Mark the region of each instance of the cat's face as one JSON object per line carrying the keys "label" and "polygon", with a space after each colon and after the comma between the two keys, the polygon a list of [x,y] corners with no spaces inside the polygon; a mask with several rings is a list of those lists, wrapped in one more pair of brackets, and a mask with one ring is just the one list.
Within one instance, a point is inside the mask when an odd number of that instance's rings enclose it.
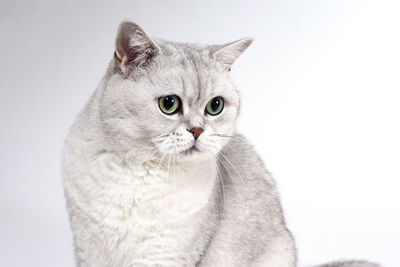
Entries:
{"label": "cat's face", "polygon": [[[132,150],[136,152],[143,153],[143,157],[156,154],[167,158],[172,156],[184,160],[198,160],[217,154],[229,140],[234,131],[239,109],[239,97],[228,75],[229,66],[214,56],[216,47],[184,44],[148,39],[151,43],[144,51],[149,58],[130,66],[119,65],[125,61],[118,50],[118,37],[117,40],[116,68],[120,69],[111,76],[103,93],[102,104],[102,115],[105,132],[125,150]],[[148,49],[158,49],[152,56]],[[127,59],[128,64],[134,61]]]}

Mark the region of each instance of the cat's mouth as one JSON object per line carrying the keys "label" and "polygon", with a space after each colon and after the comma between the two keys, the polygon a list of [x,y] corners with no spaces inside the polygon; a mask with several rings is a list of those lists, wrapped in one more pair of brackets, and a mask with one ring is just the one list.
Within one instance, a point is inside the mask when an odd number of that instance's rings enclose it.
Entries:
{"label": "cat's mouth", "polygon": [[181,154],[186,155],[192,155],[193,153],[200,152],[200,151],[197,147],[195,143],[192,146],[185,150],[181,152]]}

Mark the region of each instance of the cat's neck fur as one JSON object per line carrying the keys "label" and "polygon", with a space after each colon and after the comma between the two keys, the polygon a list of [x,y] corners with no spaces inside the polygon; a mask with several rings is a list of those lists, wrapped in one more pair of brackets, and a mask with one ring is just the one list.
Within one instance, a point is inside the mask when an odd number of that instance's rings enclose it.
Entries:
{"label": "cat's neck fur", "polygon": [[[216,160],[214,155],[198,157],[196,161],[179,159],[179,156],[162,156],[154,151],[143,152],[132,149],[128,151],[121,150],[118,144],[110,142],[103,130],[100,109],[101,98],[107,82],[114,73],[114,69],[111,63],[105,75],[97,89],[71,129],[71,134],[78,139],[71,137],[66,141],[74,147],[74,143],[79,143],[80,147],[77,151],[81,159],[89,163],[95,168],[103,169],[104,165],[108,165],[109,173],[117,173],[121,175],[101,175],[96,183],[103,184],[104,190],[115,190],[106,186],[113,183],[128,186],[132,189],[140,185],[142,190],[156,190],[160,201],[153,201],[152,205],[159,205],[158,209],[165,206],[164,200],[168,199],[169,206],[187,211],[182,214],[186,214],[190,204],[193,208],[200,209],[206,205],[216,187],[217,179]],[[125,193],[132,194],[131,190],[125,190],[120,197],[124,198]],[[115,195],[115,200],[120,201],[119,196]]]}
{"label": "cat's neck fur", "polygon": [[212,194],[215,189],[216,183],[216,166],[212,159],[199,162],[183,162],[174,157],[166,157],[162,158],[152,157],[145,159],[139,157],[129,158],[110,152],[105,152],[96,158],[96,163],[103,166],[107,163],[109,173],[114,175],[101,175],[98,183],[102,184],[106,194],[111,193],[116,203],[122,203],[121,207],[132,209],[136,212],[136,219],[143,220],[177,220],[186,218],[196,213],[206,206],[212,198]]}

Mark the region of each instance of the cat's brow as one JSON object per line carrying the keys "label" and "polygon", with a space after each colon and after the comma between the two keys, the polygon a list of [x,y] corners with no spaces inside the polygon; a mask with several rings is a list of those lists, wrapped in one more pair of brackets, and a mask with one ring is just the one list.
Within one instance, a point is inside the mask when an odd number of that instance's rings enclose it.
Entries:
{"label": "cat's brow", "polygon": [[193,64],[193,65],[197,80],[196,85],[198,92],[196,101],[198,102],[200,100],[202,88],[201,78],[200,76],[199,69],[196,63]]}
{"label": "cat's brow", "polygon": [[185,80],[183,76],[180,76],[182,83],[183,94],[186,95],[186,89]]}
{"label": "cat's brow", "polygon": [[190,75],[193,85],[191,89],[194,91],[190,92],[187,92],[190,94],[191,104],[201,101],[202,96],[206,95],[205,91],[209,88],[204,87],[208,84],[204,81],[205,71],[207,71],[207,65],[206,63],[202,61],[204,60],[201,55],[202,54],[198,53],[194,54],[192,50],[190,53],[186,53],[187,61],[190,62],[190,69],[187,70],[189,71],[193,71],[192,75]]}

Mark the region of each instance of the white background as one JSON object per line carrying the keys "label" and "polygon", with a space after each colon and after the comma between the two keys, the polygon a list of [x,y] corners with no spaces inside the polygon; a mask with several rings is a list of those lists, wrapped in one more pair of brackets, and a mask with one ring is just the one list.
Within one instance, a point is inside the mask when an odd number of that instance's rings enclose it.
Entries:
{"label": "white background", "polygon": [[297,240],[300,267],[341,258],[363,258],[377,261],[388,267],[400,266],[400,195],[400,12],[399,1],[119,1],[1,1],[0,9],[0,266],[74,266],[72,240],[62,190],[60,161],[63,141],[74,118],[99,82],[112,55],[117,26],[122,19],[129,18],[139,23],[152,35],[172,40],[208,43],[223,43],[251,35],[257,39],[235,64],[232,71],[242,96],[242,112],[238,129],[249,138],[278,182],[288,224]]}

